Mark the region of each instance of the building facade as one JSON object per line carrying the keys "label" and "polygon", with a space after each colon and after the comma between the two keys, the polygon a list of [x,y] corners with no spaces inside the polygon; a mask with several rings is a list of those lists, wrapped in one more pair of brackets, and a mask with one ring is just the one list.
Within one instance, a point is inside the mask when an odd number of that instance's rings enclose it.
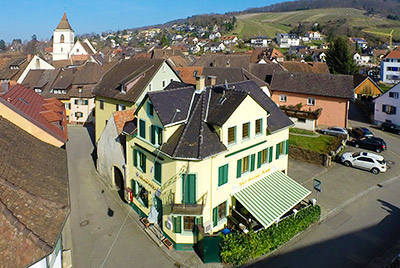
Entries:
{"label": "building facade", "polygon": [[[130,204],[141,216],[158,225],[163,235],[172,242],[177,250],[192,250],[197,241],[196,225],[202,226],[205,233],[212,234],[225,228],[229,217],[233,215],[235,209],[245,206],[254,216],[260,226],[267,227],[284,214],[280,214],[272,220],[264,221],[241,197],[240,193],[255,183],[259,183],[272,174],[286,174],[288,165],[288,148],[289,128],[293,124],[276,105],[272,100],[267,97],[253,81],[233,83],[226,86],[205,87],[200,78],[196,89],[188,87],[149,93],[138,108],[136,114],[138,126],[137,136],[127,136],[127,167],[126,198]],[[288,203],[285,213],[298,201]],[[251,195],[250,200],[255,201],[258,197]],[[270,205],[275,203],[272,199]]]}
{"label": "building facade", "polygon": [[400,85],[398,84],[390,89],[380,96],[374,100],[375,104],[374,123],[378,125],[384,122],[390,122],[395,124],[400,125],[400,117],[396,109],[400,107]]}
{"label": "building facade", "polygon": [[400,80],[400,50],[395,50],[391,51],[387,56],[383,58],[380,64],[380,80],[385,83],[394,84],[398,83]]}

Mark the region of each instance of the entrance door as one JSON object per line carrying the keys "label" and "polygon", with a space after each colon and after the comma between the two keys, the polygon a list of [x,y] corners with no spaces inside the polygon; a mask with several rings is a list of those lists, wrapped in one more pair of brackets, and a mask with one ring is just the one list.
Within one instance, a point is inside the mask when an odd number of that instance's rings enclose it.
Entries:
{"label": "entrance door", "polygon": [[155,203],[156,209],[158,213],[158,222],[161,223],[161,224],[158,225],[162,228],[162,213],[163,213],[162,210],[162,203],[161,199],[156,196],[155,197]]}
{"label": "entrance door", "polygon": [[124,195],[125,186],[124,185],[124,180],[123,175],[119,168],[118,168],[114,166],[114,182],[117,188],[121,199],[125,202],[126,202]]}

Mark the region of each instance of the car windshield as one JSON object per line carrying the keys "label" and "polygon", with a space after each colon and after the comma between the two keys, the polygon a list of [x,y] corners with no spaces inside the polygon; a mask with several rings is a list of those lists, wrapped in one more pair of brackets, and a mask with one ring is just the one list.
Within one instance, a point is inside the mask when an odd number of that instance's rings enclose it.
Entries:
{"label": "car windshield", "polygon": [[385,160],[379,161],[381,160],[377,160],[378,163],[382,165],[386,164],[385,163]]}
{"label": "car windshield", "polygon": [[360,152],[355,152],[357,153],[353,153],[352,156],[354,158],[359,156],[360,154]]}

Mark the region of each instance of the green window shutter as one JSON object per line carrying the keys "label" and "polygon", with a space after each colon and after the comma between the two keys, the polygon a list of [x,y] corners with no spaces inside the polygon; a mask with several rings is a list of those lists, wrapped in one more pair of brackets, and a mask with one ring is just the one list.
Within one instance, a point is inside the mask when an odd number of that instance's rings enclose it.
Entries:
{"label": "green window shutter", "polygon": [[252,154],[251,156],[251,160],[250,171],[254,171],[255,167],[255,154]]}
{"label": "green window shutter", "polygon": [[78,100],[75,99],[74,102],[75,106],[76,105],[78,104]]}
{"label": "green window shutter", "polygon": [[151,125],[151,143],[154,144],[155,144],[155,126],[153,125]]}
{"label": "green window shutter", "polygon": [[84,100],[84,104],[87,105],[88,105],[88,100],[86,100],[88,99]]}
{"label": "green window shutter", "polygon": [[136,150],[134,150],[133,153],[134,162],[134,166],[137,167],[137,155],[138,151]]}
{"label": "green window shutter", "polygon": [[262,151],[260,151],[259,153],[258,151],[257,160],[257,168],[260,168],[261,167],[261,163]]}
{"label": "green window shutter", "polygon": [[194,174],[190,174],[189,176],[188,174],[188,178],[189,184],[188,182],[189,190],[189,199],[188,199],[190,204],[196,204],[196,175]]}
{"label": "green window shutter", "polygon": [[182,229],[181,231],[181,216],[178,216],[173,218],[174,227],[173,230],[174,228],[174,233],[181,233]]}
{"label": "green window shutter", "polygon": [[271,163],[273,160],[273,147],[272,146],[268,148],[269,151],[268,158],[269,156],[268,163]]}
{"label": "green window shutter", "polygon": [[155,174],[155,180],[160,183],[161,183],[161,164],[159,162],[155,162],[154,172]]}
{"label": "green window shutter", "polygon": [[241,171],[242,159],[239,159],[237,162],[237,178],[240,178],[241,176]]}
{"label": "green window shutter", "polygon": [[226,165],[219,167],[218,174],[218,186],[220,186],[226,183],[227,183],[228,179],[228,167],[229,167],[227,163]]}
{"label": "green window shutter", "polygon": [[140,137],[145,138],[145,121],[143,120],[139,120],[139,133]]}
{"label": "green window shutter", "polygon": [[142,153],[141,154],[143,158],[143,163],[142,170],[145,174],[146,172],[146,155]]}
{"label": "green window shutter", "polygon": [[131,189],[134,196],[135,196],[136,192],[136,184],[135,180],[131,180]]}
{"label": "green window shutter", "polygon": [[224,183],[222,182],[223,180],[223,166],[221,166],[220,168],[219,166],[218,173],[218,186],[220,186]]}
{"label": "green window shutter", "polygon": [[289,140],[286,140],[286,144],[285,148],[286,146],[286,150],[285,154],[289,154]]}
{"label": "green window shutter", "polygon": [[276,147],[276,159],[279,159],[280,152],[279,149],[279,144],[277,144]]}
{"label": "green window shutter", "polygon": [[213,210],[213,223],[214,227],[217,226],[218,222],[218,207],[215,207]]}

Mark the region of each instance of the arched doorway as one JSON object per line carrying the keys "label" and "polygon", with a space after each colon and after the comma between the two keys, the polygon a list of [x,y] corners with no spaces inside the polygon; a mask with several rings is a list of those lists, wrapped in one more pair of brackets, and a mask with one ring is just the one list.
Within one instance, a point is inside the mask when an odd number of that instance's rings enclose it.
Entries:
{"label": "arched doorway", "polygon": [[122,173],[119,168],[118,169],[115,165],[113,168],[114,179],[114,183],[118,190],[118,193],[121,199],[125,202],[126,202],[124,195],[125,187],[124,178]]}

